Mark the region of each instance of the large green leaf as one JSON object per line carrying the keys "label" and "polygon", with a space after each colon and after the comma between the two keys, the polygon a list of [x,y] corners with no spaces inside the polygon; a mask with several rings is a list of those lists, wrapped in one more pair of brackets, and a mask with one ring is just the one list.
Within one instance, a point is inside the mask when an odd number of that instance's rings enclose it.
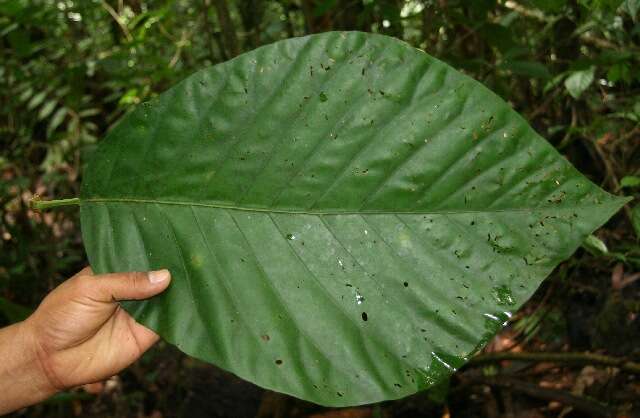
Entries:
{"label": "large green leaf", "polygon": [[325,405],[352,405],[402,397],[437,383],[483,346],[559,262],[569,256],[591,232],[616,212],[626,200],[611,196],[584,178],[503,101],[478,83],[409,45],[388,37],[361,33],[328,33],[274,43],[198,73],[126,116],[101,144],[85,174],[81,197],[83,235],[91,264],[98,273],[168,267],[174,275],[169,291],[149,301],[124,304],[130,313],[188,354],[214,363],[256,384]]}

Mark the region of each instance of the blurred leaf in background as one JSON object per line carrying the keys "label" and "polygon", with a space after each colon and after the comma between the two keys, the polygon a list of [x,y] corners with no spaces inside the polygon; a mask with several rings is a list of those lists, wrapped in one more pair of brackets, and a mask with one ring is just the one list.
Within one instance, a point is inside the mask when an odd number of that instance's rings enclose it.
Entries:
{"label": "blurred leaf in background", "polygon": [[637,205],[633,208],[632,213],[632,222],[637,238],[640,239],[640,205]]}
{"label": "blurred leaf in background", "polygon": [[573,98],[578,99],[582,94],[594,81],[595,67],[591,67],[590,69],[572,72],[566,79],[564,83],[565,87],[569,93]]}
{"label": "blurred leaf in background", "polygon": [[12,323],[18,322],[23,320],[27,318],[33,311],[33,310],[18,304],[12,302],[5,298],[0,297],[0,314],[4,316],[6,320]]}
{"label": "blurred leaf in background", "polygon": [[621,187],[632,188],[640,186],[640,177],[636,176],[626,176],[621,179],[620,183]]}

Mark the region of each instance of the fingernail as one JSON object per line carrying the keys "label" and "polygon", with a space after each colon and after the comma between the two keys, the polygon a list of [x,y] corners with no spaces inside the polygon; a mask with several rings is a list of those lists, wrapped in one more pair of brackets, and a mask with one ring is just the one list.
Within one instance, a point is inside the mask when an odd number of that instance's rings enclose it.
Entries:
{"label": "fingernail", "polygon": [[150,282],[150,283],[155,284],[163,282],[169,279],[170,277],[170,272],[166,269],[161,269],[163,270],[151,271],[148,274],[148,278]]}

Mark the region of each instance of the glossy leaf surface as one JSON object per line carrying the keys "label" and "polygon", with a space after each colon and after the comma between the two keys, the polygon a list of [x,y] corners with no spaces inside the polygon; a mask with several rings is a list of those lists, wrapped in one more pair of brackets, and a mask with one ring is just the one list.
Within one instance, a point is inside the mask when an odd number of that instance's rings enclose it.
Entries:
{"label": "glossy leaf surface", "polygon": [[83,235],[90,262],[97,272],[170,268],[174,277],[169,290],[154,300],[124,304],[135,317],[187,353],[216,364],[259,385],[325,405],[352,405],[402,397],[437,383],[483,346],[559,262],[569,256],[595,228],[604,223],[625,202],[604,192],[581,175],[504,102],[485,87],[426,54],[390,37],[359,33],[328,33],[274,43],[197,73],[127,116],[102,142],[85,174],[81,197]]}

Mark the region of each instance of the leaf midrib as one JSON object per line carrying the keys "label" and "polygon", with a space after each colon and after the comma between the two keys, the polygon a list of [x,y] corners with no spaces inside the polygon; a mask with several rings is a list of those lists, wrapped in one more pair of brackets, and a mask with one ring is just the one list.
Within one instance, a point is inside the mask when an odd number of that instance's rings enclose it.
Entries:
{"label": "leaf midrib", "polygon": [[517,208],[504,208],[477,210],[433,210],[411,211],[392,210],[382,211],[371,210],[319,211],[311,211],[288,209],[260,208],[235,206],[219,203],[207,203],[165,200],[121,198],[82,198],[80,203],[97,203],[150,204],[169,205],[195,207],[203,207],[261,213],[272,213],[321,216],[338,215],[376,215],[395,214],[420,215],[488,213],[530,212],[553,211],[590,208],[598,207],[615,206],[622,204],[622,201],[628,201],[631,199],[614,196],[612,201],[605,203],[598,203],[578,205],[562,206],[544,206]]}

